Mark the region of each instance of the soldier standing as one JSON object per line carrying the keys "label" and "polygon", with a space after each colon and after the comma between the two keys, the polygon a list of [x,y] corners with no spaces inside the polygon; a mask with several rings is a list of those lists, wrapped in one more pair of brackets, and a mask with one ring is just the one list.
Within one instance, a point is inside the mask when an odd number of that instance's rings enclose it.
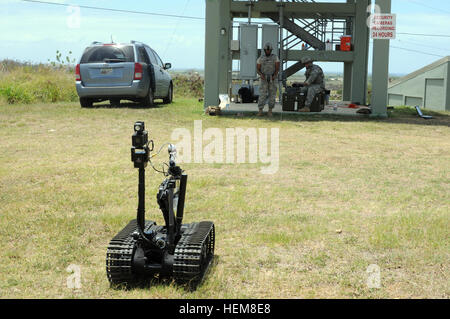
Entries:
{"label": "soldier standing", "polygon": [[324,74],[322,69],[318,66],[313,64],[312,58],[308,57],[304,57],[301,61],[305,66],[307,70],[305,73],[306,81],[302,84],[305,86],[301,88],[301,92],[306,94],[306,98],[305,107],[299,110],[299,112],[310,112],[310,108],[316,94],[324,90],[325,89]]}
{"label": "soldier standing", "polygon": [[266,43],[264,47],[264,51],[258,59],[257,62],[257,72],[260,77],[260,82],[258,106],[259,110],[258,116],[262,116],[264,107],[267,101],[269,106],[268,116],[272,116],[272,110],[275,105],[275,101],[277,90],[278,79],[278,75],[280,67],[280,61],[276,54],[272,54],[273,47],[270,43]]}

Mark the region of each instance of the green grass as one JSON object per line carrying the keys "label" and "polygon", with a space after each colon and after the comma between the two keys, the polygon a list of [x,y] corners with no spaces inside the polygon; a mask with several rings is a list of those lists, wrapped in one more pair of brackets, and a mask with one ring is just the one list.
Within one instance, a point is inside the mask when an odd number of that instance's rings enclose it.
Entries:
{"label": "green grass", "polygon": [[[250,117],[210,117],[202,114],[202,104],[193,99],[176,98],[175,104],[147,109],[126,107],[82,109],[78,103],[41,103],[8,105],[4,100],[0,107],[0,261],[0,298],[11,298],[450,298],[449,276],[450,138],[450,113],[436,113],[433,121],[420,120],[408,111],[396,110],[388,120],[377,120],[325,117],[291,117],[287,120]],[[262,127],[280,129],[280,169],[276,175],[260,175],[261,164],[187,164],[183,166],[189,175],[185,222],[212,220],[216,223],[216,260],[204,284],[195,292],[188,292],[172,283],[152,285],[149,289],[119,290],[110,289],[105,272],[105,253],[109,240],[135,216],[137,201],[137,173],[130,160],[132,125],[136,120],[144,120],[157,147],[170,140],[172,129],[181,127],[193,131],[193,120],[203,119],[203,128]],[[147,217],[161,224],[163,219],[154,199],[162,176],[147,169]],[[67,268],[71,263],[82,267],[82,289],[74,292],[66,287]],[[381,268],[381,289],[369,289],[366,285],[366,268],[375,263]]]}
{"label": "green grass", "polygon": [[5,101],[10,104],[24,103],[45,102],[78,101],[78,98],[74,84],[74,73],[73,69],[62,67],[54,67],[42,64],[36,65],[21,64],[6,60],[7,61],[0,61],[0,102]]}
{"label": "green grass", "polygon": [[[75,83],[74,67],[70,66],[65,66],[58,64],[42,64],[36,65],[8,60],[2,60],[0,63],[0,103],[17,104],[21,104],[59,102],[71,102],[78,101],[78,97],[74,83]],[[203,87],[204,81],[197,72],[187,74],[173,74],[174,92],[175,96],[193,96],[199,98],[203,96]]]}

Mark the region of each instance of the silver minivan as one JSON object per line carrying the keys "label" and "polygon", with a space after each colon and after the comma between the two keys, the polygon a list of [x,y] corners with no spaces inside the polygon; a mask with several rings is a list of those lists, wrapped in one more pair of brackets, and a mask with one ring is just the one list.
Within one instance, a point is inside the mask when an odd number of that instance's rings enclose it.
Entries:
{"label": "silver minivan", "polygon": [[114,106],[120,105],[120,100],[129,100],[140,103],[146,106],[153,106],[155,99],[163,99],[163,103],[171,103],[173,99],[173,84],[170,74],[166,71],[172,67],[170,63],[164,64],[158,54],[146,44],[134,41],[129,44],[103,43],[95,42],[86,48],[75,70],[76,78],[76,88],[82,107],[92,107],[93,103],[108,100]]}

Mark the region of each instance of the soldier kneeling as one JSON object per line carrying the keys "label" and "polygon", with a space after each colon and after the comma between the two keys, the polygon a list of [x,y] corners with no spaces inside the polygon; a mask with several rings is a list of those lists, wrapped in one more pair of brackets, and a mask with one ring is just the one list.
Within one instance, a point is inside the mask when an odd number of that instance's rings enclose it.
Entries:
{"label": "soldier kneeling", "polygon": [[306,81],[302,84],[305,86],[300,89],[302,93],[306,94],[306,98],[305,107],[301,108],[298,112],[310,112],[311,105],[316,95],[317,94],[325,90],[324,74],[322,69],[318,65],[314,65],[312,58],[308,57],[304,57],[301,61],[306,67],[305,78],[306,76]]}

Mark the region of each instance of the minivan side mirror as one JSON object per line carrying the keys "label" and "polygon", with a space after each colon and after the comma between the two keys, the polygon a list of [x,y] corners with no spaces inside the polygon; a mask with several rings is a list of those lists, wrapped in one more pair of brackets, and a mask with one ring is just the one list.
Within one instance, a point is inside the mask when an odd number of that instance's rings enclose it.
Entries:
{"label": "minivan side mirror", "polygon": [[164,68],[165,69],[167,70],[171,68],[172,67],[171,63],[165,63]]}

